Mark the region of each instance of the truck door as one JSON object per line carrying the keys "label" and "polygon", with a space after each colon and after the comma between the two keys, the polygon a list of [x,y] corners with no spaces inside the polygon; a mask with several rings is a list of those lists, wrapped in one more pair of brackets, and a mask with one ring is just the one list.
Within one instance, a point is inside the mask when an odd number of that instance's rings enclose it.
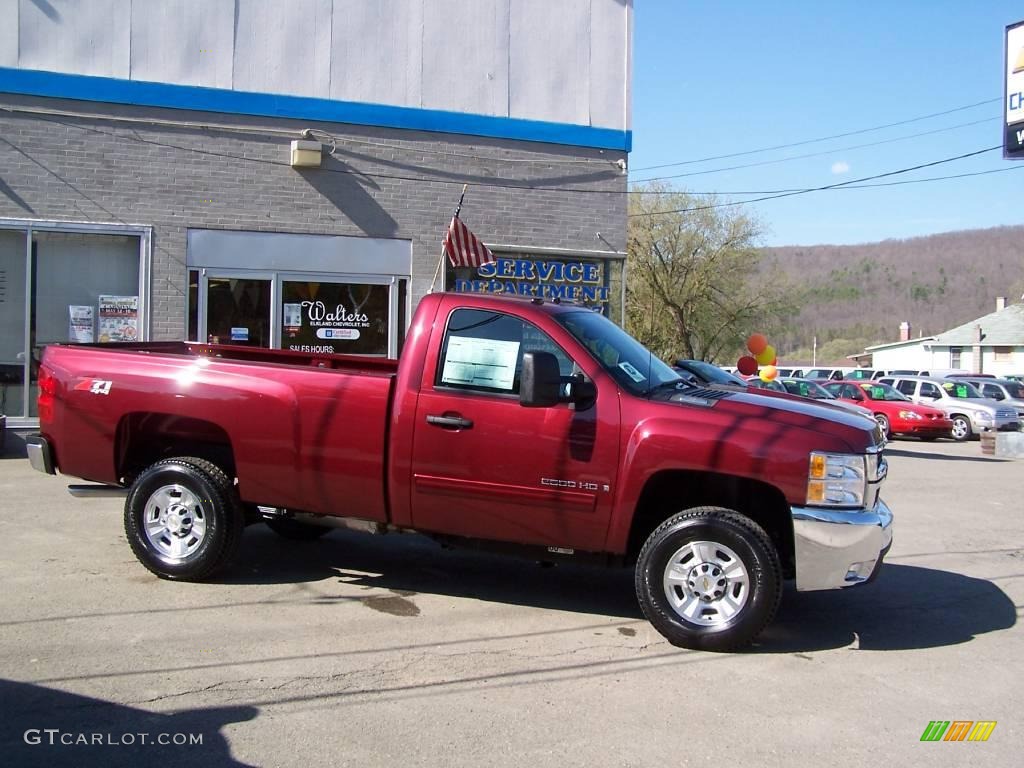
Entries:
{"label": "truck door", "polygon": [[567,402],[546,408],[524,408],[518,398],[523,352],[537,350],[556,354],[563,376],[583,370],[552,338],[529,322],[511,314],[462,308],[450,313],[437,360],[427,360],[416,411],[412,461],[411,508],[415,528],[470,537],[596,551],[603,549],[611,512],[618,453],[619,406],[616,388],[598,392],[596,402],[582,411]]}

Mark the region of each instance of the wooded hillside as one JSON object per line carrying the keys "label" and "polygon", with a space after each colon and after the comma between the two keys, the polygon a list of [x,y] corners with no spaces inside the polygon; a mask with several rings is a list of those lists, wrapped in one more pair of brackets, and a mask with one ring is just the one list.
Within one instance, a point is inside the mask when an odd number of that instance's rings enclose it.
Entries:
{"label": "wooded hillside", "polygon": [[941,332],[995,310],[995,296],[1006,296],[1009,303],[1018,303],[1024,290],[1024,225],[947,233],[924,237],[848,246],[820,245],[762,249],[764,269],[777,265],[788,281],[802,308],[785,330],[774,334],[773,341],[783,359],[810,361],[812,339],[818,337],[818,363],[844,363],[843,357],[869,345],[898,340],[900,321],[910,321],[913,337]]}

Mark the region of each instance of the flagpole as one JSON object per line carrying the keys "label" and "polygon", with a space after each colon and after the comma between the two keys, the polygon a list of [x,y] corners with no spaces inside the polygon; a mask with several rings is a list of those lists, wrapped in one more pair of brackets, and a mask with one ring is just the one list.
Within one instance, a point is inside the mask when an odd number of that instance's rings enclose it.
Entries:
{"label": "flagpole", "polygon": [[[445,251],[443,241],[439,261],[432,280],[428,293],[432,293],[433,292],[445,258]],[[465,195],[468,188],[468,184],[464,184],[454,215],[454,219],[459,216]]]}

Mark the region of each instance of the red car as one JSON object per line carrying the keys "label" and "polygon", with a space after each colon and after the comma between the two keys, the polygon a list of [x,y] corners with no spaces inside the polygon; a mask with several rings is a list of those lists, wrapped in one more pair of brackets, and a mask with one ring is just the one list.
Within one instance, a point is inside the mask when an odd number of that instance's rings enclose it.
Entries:
{"label": "red car", "polygon": [[825,388],[839,399],[859,405],[872,411],[887,439],[895,435],[912,435],[927,440],[951,436],[952,422],[944,412],[936,408],[914,403],[892,386],[872,381],[842,381],[823,384]]}

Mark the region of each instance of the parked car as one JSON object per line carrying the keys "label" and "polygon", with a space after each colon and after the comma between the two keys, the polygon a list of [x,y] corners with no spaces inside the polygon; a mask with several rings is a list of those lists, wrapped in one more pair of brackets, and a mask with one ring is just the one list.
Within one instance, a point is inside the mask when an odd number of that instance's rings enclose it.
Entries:
{"label": "parked car", "polygon": [[798,368],[778,367],[777,369],[780,377],[789,377],[802,378],[804,375],[804,369]]}
{"label": "parked car", "polygon": [[1017,411],[1020,429],[1024,430],[1024,383],[1007,379],[991,378],[958,377],[957,380],[962,380],[973,384],[984,397],[1000,402],[1002,405],[1012,407]]}
{"label": "parked car", "polygon": [[872,380],[883,374],[878,370],[869,368],[856,368],[847,372],[844,380]]}
{"label": "parked car", "polygon": [[745,378],[745,383],[749,388],[759,389],[788,394],[787,390],[777,378],[769,381],[763,381],[759,376],[756,375]]}
{"label": "parked car", "polygon": [[745,389],[748,383],[743,379],[712,364],[704,361],[685,359],[678,359],[673,366],[673,370],[685,381],[701,386],[717,387],[721,386]]}
{"label": "parked car", "polygon": [[870,410],[887,438],[897,435],[909,435],[928,440],[951,436],[953,423],[942,410],[928,406],[918,405],[894,388],[881,382],[844,381],[826,383],[824,387],[841,400],[859,405]]}
{"label": "parked car", "polygon": [[312,539],[332,524],[378,534],[412,529],[437,540],[524,554],[534,559],[630,565],[643,615],[674,645],[721,651],[748,643],[772,620],[788,576],[800,591],[850,587],[873,579],[892,541],[892,514],[879,496],[887,471],[881,429],[846,412],[785,395],[684,387],[672,369],[608,319],[574,304],[466,293],[432,293],[420,299],[400,360],[184,342],[47,346],[38,377],[39,434],[26,439],[33,468],[88,479],[101,494],[125,492],[124,525],[127,543],[144,567],[167,580],[200,581],[227,567],[237,553],[246,523],[265,523],[283,537]]}
{"label": "parked car", "polygon": [[874,418],[872,411],[855,403],[839,399],[818,382],[802,378],[780,377],[778,379],[790,394],[806,397],[839,407],[869,418]]}
{"label": "parked car", "polygon": [[919,376],[884,377],[878,381],[891,385],[916,403],[931,405],[944,411],[953,423],[951,435],[955,440],[964,441],[971,439],[974,434],[986,431],[1015,431],[1019,429],[1018,415],[1015,409],[984,398],[972,384],[962,380]]}
{"label": "parked car", "polygon": [[812,368],[804,372],[803,378],[814,380],[843,380],[846,376],[847,369],[841,368]]}

